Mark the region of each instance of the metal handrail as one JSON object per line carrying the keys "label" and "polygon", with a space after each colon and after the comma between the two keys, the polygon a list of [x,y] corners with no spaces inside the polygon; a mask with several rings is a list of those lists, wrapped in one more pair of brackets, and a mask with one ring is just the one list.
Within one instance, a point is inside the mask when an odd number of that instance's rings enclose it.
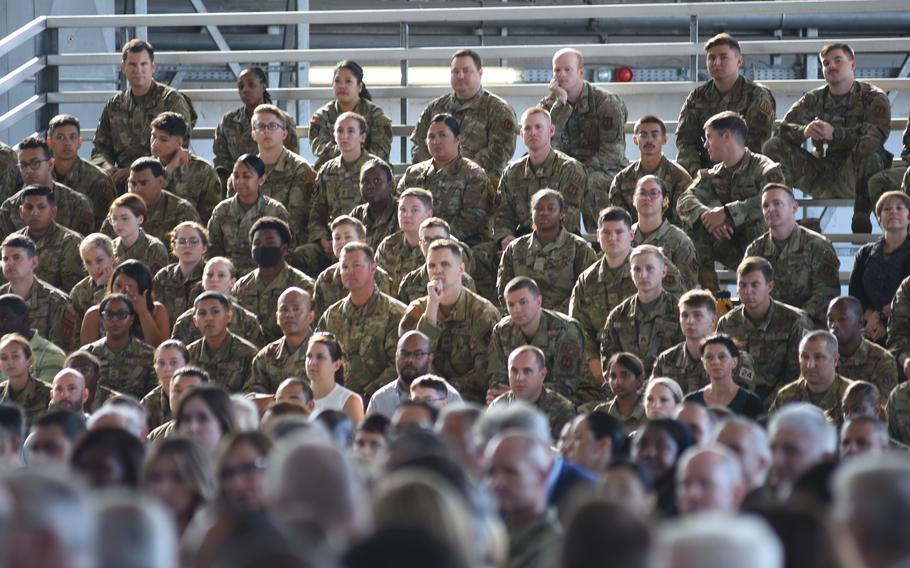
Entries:
{"label": "metal handrail", "polygon": [[36,18],[0,40],[0,57],[2,57],[44,31],[47,27],[47,22],[48,18],[44,16]]}

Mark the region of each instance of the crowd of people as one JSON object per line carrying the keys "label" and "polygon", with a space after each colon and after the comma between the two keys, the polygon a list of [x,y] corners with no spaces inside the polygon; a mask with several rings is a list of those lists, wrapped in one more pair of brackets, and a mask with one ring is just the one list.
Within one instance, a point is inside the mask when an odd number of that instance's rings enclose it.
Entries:
{"label": "crowd of people", "polygon": [[[547,96],[521,113],[482,86],[483,64],[477,52],[459,49],[451,58],[451,93],[429,102],[411,135],[411,164],[397,180],[390,164],[391,120],[372,99],[359,64],[345,59],[334,68],[333,99],[310,118],[308,136],[316,164],[300,156],[295,120],[273,103],[261,68],[245,68],[236,81],[242,106],[224,115],[215,132],[213,165],[187,149],[197,117],[189,97],[155,80],[154,49],[138,38],[123,46],[121,68],[129,86],[104,106],[89,161],[80,157],[80,120],[68,114],[52,118],[46,132],[0,148],[0,566],[62,568],[310,566],[501,567],[899,568],[910,565],[910,454],[910,171],[889,166],[890,100],[880,89],[855,78],[855,54],[846,43],[830,43],[819,52],[826,84],[801,96],[777,124],[772,92],[739,74],[743,61],[738,41],[724,32],[704,44],[711,79],[688,95],[679,115],[676,161],[664,155],[668,128],[654,113],[636,118],[632,138],[640,158],[626,158],[624,101],[587,80],[581,51],[557,50]],[[840,262],[831,241],[799,217],[795,190],[814,198],[854,198],[853,231],[871,233],[873,213],[883,237],[859,250],[846,295],[841,294]],[[719,265],[736,271],[737,306],[720,296]],[[528,153],[511,163],[519,135]],[[910,126],[901,157],[910,158]]]}

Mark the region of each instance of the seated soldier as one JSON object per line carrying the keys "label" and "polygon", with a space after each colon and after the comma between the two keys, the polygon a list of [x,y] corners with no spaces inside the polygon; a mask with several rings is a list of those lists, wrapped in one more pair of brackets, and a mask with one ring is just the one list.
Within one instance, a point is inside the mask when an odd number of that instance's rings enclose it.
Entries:
{"label": "seated soldier", "polygon": [[87,413],[92,414],[102,407],[107,400],[122,394],[98,383],[101,375],[101,360],[87,350],[77,350],[67,356],[64,363],[63,367],[78,370],[85,380],[85,385],[88,390],[88,396],[83,406]]}
{"label": "seated soldier", "polygon": [[339,270],[344,289],[349,294],[328,307],[320,317],[315,329],[333,333],[345,355],[344,374],[346,387],[366,398],[395,376],[395,353],[398,340],[398,324],[406,311],[406,306],[394,298],[382,292],[375,281],[376,266],[372,249],[363,242],[349,242],[339,252]]}
{"label": "seated soldier", "polygon": [[84,275],[84,270],[79,260],[78,249],[83,236],[56,223],[57,209],[53,189],[44,186],[28,185],[20,192],[21,202],[19,209],[19,217],[27,225],[13,234],[22,235],[32,239],[36,246],[39,261],[36,276],[58,289],[66,291],[71,289]]}
{"label": "seated soldier", "polygon": [[[230,260],[224,257],[212,257],[205,265],[203,270],[202,285],[204,291],[215,291],[223,294],[231,299],[233,316],[229,325],[231,332],[257,346],[264,343],[263,331],[256,314],[241,306],[231,294],[232,288],[236,281],[236,272]],[[187,345],[200,338],[201,334],[193,322],[193,308],[191,307],[176,318],[171,336]]]}
{"label": "seated soldier", "polygon": [[208,250],[209,236],[206,228],[197,222],[187,221],[176,226],[170,236],[170,244],[173,255],[179,260],[162,268],[154,275],[152,283],[153,297],[166,307],[169,318],[169,328],[172,328],[177,317],[186,310],[192,308],[195,298],[204,291],[201,283],[204,266],[204,258]]}
{"label": "seated soldier", "polygon": [[425,295],[427,285],[430,281],[426,265],[426,257],[429,246],[436,240],[443,239],[448,239],[458,243],[465,265],[465,271],[461,277],[462,285],[471,291],[476,293],[475,283],[469,273],[473,264],[470,249],[451,235],[449,226],[447,222],[437,217],[429,217],[421,223],[418,230],[419,240],[419,246],[422,256],[421,264],[413,270],[403,275],[397,294],[399,300],[407,304]]}
{"label": "seated soldier", "polygon": [[[175,371],[172,379],[169,397],[169,406],[174,409],[178,409],[180,403],[186,395],[196,387],[205,384],[209,384],[211,379],[208,373],[204,369],[194,366],[185,366]],[[175,431],[175,420],[172,419],[164,423],[153,430],[147,435],[147,443],[153,443],[158,440],[172,435]]]}
{"label": "seated soldier", "polygon": [[[17,333],[28,340],[34,362],[30,368],[33,376],[40,381],[49,382],[58,371],[64,366],[65,352],[59,347],[39,334],[37,330],[33,329],[29,318],[29,309],[26,303],[20,296],[10,293],[0,295],[0,337],[12,333]],[[0,370],[0,380],[6,378]]]}
{"label": "seated soldier", "polygon": [[74,349],[76,315],[71,301],[65,293],[37,278],[35,273],[39,265],[35,243],[26,236],[13,234],[6,237],[0,245],[0,260],[2,271],[7,283],[0,286],[0,294],[13,293],[24,299],[28,307],[28,320],[41,336],[51,341],[66,352]]}
{"label": "seated soldier", "polygon": [[256,314],[263,328],[266,340],[271,341],[280,338],[281,333],[276,320],[277,299],[285,289],[291,286],[298,286],[312,292],[315,283],[309,276],[290,266],[284,260],[292,240],[292,235],[287,223],[274,217],[261,217],[250,229],[251,254],[258,267],[241,278],[232,287],[231,294],[240,304]]}
{"label": "seated soldier", "polygon": [[228,297],[218,292],[204,292],[194,300],[194,323],[203,336],[187,346],[191,361],[206,370],[215,382],[230,392],[239,392],[250,376],[251,362],[257,350],[253,344],[230,332],[228,325],[233,315],[232,305]]}
{"label": "seated soldier", "polygon": [[61,114],[54,117],[49,121],[46,141],[54,156],[52,175],[54,180],[88,197],[92,205],[94,216],[93,230],[100,227],[111,204],[117,195],[115,186],[109,175],[96,165],[80,157],[78,152],[82,145],[80,121],[73,115]]}
{"label": "seated soldier", "polygon": [[535,281],[529,277],[519,276],[509,281],[504,290],[504,302],[509,314],[493,327],[488,373],[489,391],[486,396],[488,401],[508,390],[508,375],[507,358],[514,349],[524,345],[532,345],[541,349],[545,355],[550,388],[573,402],[579,384],[584,343],[580,323],[558,312],[543,308],[542,293]]}
{"label": "seated soldier", "polygon": [[698,261],[694,244],[686,232],[669,222],[664,216],[669,210],[669,197],[668,187],[664,180],[654,175],[645,175],[637,181],[633,195],[634,210],[637,214],[638,220],[632,227],[634,234],[633,245],[650,244],[661,248],[679,274],[679,284],[683,290],[690,290],[697,285],[697,273]]}
{"label": "seated soldier", "polygon": [[17,154],[15,150],[3,142],[0,142],[0,199],[6,199],[22,187],[22,180],[17,163]]}
{"label": "seated soldier", "polygon": [[60,409],[68,410],[86,417],[88,416],[85,406],[89,393],[85,384],[85,380],[81,373],[71,368],[64,368],[56,374],[51,383],[51,400],[47,410]]}
{"label": "seated soldier", "polygon": [[266,179],[265,174],[266,168],[264,162],[255,154],[243,154],[235,161],[230,178],[235,194],[216,205],[207,226],[209,234],[210,245],[208,253],[210,257],[223,256],[229,257],[238,273],[245,274],[256,267],[250,255],[249,230],[258,219],[267,216],[275,217],[287,222],[289,215],[284,205],[262,193],[261,189]]}
{"label": "seated soldier", "polygon": [[667,272],[667,260],[660,248],[649,245],[640,245],[633,250],[629,257],[632,277],[637,292],[615,307],[607,316],[600,344],[601,359],[604,370],[606,361],[616,352],[623,351],[636,354],[642,361],[648,375],[658,355],[683,340],[679,325],[679,315],[676,298],[663,289],[662,282]]}
{"label": "seated soldier", "polygon": [[558,436],[565,424],[575,417],[575,407],[571,402],[556,391],[543,384],[547,376],[546,358],[542,350],[535,346],[525,345],[514,349],[508,356],[509,391],[499,396],[489,404],[491,408],[510,404],[514,401],[519,400],[534,406],[546,415],[550,424],[551,432],[554,437]]}
{"label": "seated soldier", "polygon": [[896,359],[886,349],[863,337],[863,310],[860,301],[851,296],[840,296],[830,302],[827,315],[828,329],[837,339],[839,356],[837,367],[837,373],[850,380],[866,380],[875,384],[883,396],[888,396],[893,388],[898,384],[898,367]]}
{"label": "seated soldier", "polygon": [[[702,364],[701,345],[704,339],[713,334],[718,320],[716,310],[716,300],[708,290],[692,290],[682,295],[679,300],[679,323],[685,341],[661,353],[656,360],[651,377],[668,377],[676,381],[685,393],[695,392],[709,384],[709,379]],[[739,364],[733,371],[733,378],[737,384],[750,387],[754,377],[751,357],[744,351],[740,349]]]}
{"label": "seated soldier", "polygon": [[101,233],[92,233],[83,238],[79,245],[79,256],[88,275],[71,288],[69,294],[77,314],[77,322],[81,327],[81,321],[88,309],[98,304],[106,293],[107,285],[117,260],[114,254],[113,242],[108,236]]}
{"label": "seated soldier", "polygon": [[782,184],[769,184],[762,188],[761,200],[763,216],[769,230],[750,244],[746,250],[746,256],[756,256],[764,258],[770,262],[777,276],[772,296],[783,303],[799,307],[807,313],[817,327],[824,325],[828,303],[840,292],[839,272],[840,263],[832,243],[822,235],[797,224],[796,215],[799,206],[790,188]]}
{"label": "seated soldier", "polygon": [[880,198],[884,193],[903,189],[904,193],[910,192],[910,177],[908,163],[910,163],[910,119],[903,133],[900,157],[904,165],[889,168],[875,174],[869,178],[868,188],[870,203],[876,204]]}
{"label": "seated soldier", "polygon": [[517,276],[528,276],[539,283],[545,307],[567,314],[572,289],[579,275],[596,260],[596,255],[585,239],[567,231],[561,223],[565,213],[565,201],[560,193],[551,189],[543,189],[533,195],[531,201],[533,228],[531,234],[514,239],[506,248],[501,259],[497,276],[497,291],[501,297],[506,284]]}
{"label": "seated soldier", "polygon": [[82,235],[92,232],[95,227],[95,214],[90,200],[83,194],[55,181],[53,177],[54,159],[48,145],[42,138],[30,137],[20,141],[17,147],[18,163],[22,183],[15,188],[15,193],[5,198],[0,207],[0,230],[4,236],[26,226],[17,213],[21,202],[21,187],[31,185],[38,185],[52,188],[59,214],[56,220],[59,224]]}
{"label": "seated soldier", "polygon": [[475,402],[483,402],[487,388],[486,371],[488,364],[488,351],[492,329],[499,319],[499,311],[491,303],[465,288],[462,283],[464,268],[461,247],[453,240],[443,239],[434,242],[428,247],[426,270],[432,280],[427,284],[427,295],[412,302],[409,306],[399,326],[399,334],[416,329],[428,335],[432,342],[436,371],[453,384],[466,399]]}
{"label": "seated soldier", "polygon": [[367,233],[367,244],[376,251],[385,238],[395,233],[398,229],[396,214],[398,207],[398,203],[393,193],[395,188],[393,172],[390,166],[382,160],[376,159],[365,162],[360,170],[359,188],[361,200],[361,204],[355,207],[350,211],[349,215],[363,223]]}
{"label": "seated soldier", "polygon": [[219,178],[213,166],[207,161],[195,155],[183,146],[188,142],[189,129],[185,119],[179,113],[169,111],[159,114],[151,123],[151,155],[159,160],[164,165],[167,179],[165,190],[191,203],[203,221],[208,221],[215,206],[219,203],[224,192]]}
{"label": "seated soldier", "polygon": [[761,189],[769,183],[784,183],[784,178],[779,165],[763,155],[752,153],[746,146],[748,131],[745,120],[737,113],[726,111],[713,116],[704,124],[705,144],[711,159],[718,163],[709,169],[701,170],[692,185],[680,196],[677,206],[678,217],[689,232],[696,247],[699,263],[699,280],[702,286],[717,292],[719,286],[714,266],[715,260],[731,268],[740,262],[747,246],[766,230],[761,214]]}
{"label": "seated soldier", "polygon": [[[343,215],[334,219],[331,223],[333,252],[339,261],[322,271],[316,280],[313,304],[313,308],[317,321],[329,306],[342,299],[346,294],[342,276],[342,270],[340,261],[340,252],[345,245],[353,242],[365,244],[366,240],[366,230],[361,222],[347,215]],[[391,294],[390,278],[383,268],[378,267],[373,276],[375,285],[383,294]]]}
{"label": "seated soldier", "polygon": [[153,275],[171,261],[167,249],[161,240],[154,236],[147,234],[142,227],[148,215],[148,211],[144,199],[137,194],[127,193],[116,198],[112,204],[105,222],[109,224],[112,234],[116,235],[113,240],[114,253],[119,263],[131,259],[141,262],[147,266]]}
{"label": "seated soldier", "polygon": [[605,412],[621,421],[630,433],[638,429],[646,420],[644,404],[643,388],[645,380],[645,372],[644,367],[640,359],[632,353],[618,352],[613,354],[607,362],[606,369],[606,384],[614,396],[609,400],[594,406],[594,412]]}
{"label": "seated soldier", "polygon": [[360,174],[365,163],[379,158],[364,149],[367,133],[367,122],[363,116],[354,112],[344,112],[338,116],[333,125],[333,131],[339,154],[326,161],[318,168],[309,215],[307,242],[317,242],[330,236],[329,225],[338,216],[347,214],[356,206],[362,203],[359,187]]}
{"label": "seated soldier", "polygon": [[283,334],[281,338],[268,344],[257,353],[252,361],[250,378],[243,388],[244,392],[275,393],[284,380],[298,374],[305,365],[306,344],[312,333],[311,325],[314,319],[309,292],[298,287],[289,287],[279,297],[277,306],[276,321]]}
{"label": "seated soldier", "polygon": [[760,397],[766,407],[772,402],[778,390],[785,385],[797,379],[799,375],[799,343],[805,333],[813,327],[803,311],[773,299],[771,293],[774,287],[774,269],[768,261],[759,257],[746,257],[737,268],[737,284],[741,305],[721,317],[717,325],[717,331],[728,335],[752,355],[755,377],[751,390]]}
{"label": "seated soldier", "polygon": [[376,262],[390,274],[392,290],[397,293],[403,277],[410,272],[424,265],[424,254],[420,246],[419,228],[425,219],[432,217],[433,207],[432,193],[420,188],[411,188],[406,190],[399,196],[397,210],[398,231],[383,239],[376,250]]}
{"label": "seated soldier", "polygon": [[173,418],[176,409],[172,409],[169,405],[169,395],[174,372],[190,363],[190,356],[185,344],[175,339],[167,339],[157,346],[154,353],[154,369],[158,384],[139,401],[145,412],[147,425],[150,430]]}
{"label": "seated soldier", "polygon": [[843,413],[841,405],[845,392],[851,381],[838,374],[836,370],[839,357],[836,337],[828,331],[816,330],[805,335],[800,342],[799,353],[800,376],[797,380],[783,386],[779,391],[769,409],[772,413],[786,404],[797,402],[807,402],[820,408],[825,414],[829,421],[839,426],[843,420]]}
{"label": "seated soldier", "polygon": [[[826,84],[805,94],[788,110],[774,136],[764,146],[762,151],[771,158],[780,162],[787,182],[816,198],[854,198],[853,232],[870,233],[872,228],[870,218],[873,203],[868,192],[868,184],[871,177],[885,168],[892,158],[883,146],[890,132],[891,106],[886,93],[869,83],[855,80],[856,65],[854,51],[846,43],[831,43],[824,46],[819,53]],[[812,154],[802,147],[808,138],[812,140]]]}
{"label": "seated soldier", "polygon": [[[147,157],[138,159],[131,164],[128,184],[129,192],[141,196],[148,211],[143,222],[143,230],[163,242],[167,242],[169,234],[175,226],[184,221],[201,221],[199,214],[192,203],[164,189],[167,179],[165,168],[156,158]],[[114,234],[110,220],[106,220],[101,229],[106,234]]]}
{"label": "seated soldier", "polygon": [[[632,215],[633,221],[638,221],[637,213],[634,203],[634,194],[641,178],[647,176],[655,176],[663,181],[666,188],[664,195],[667,204],[663,208],[665,219],[676,225],[680,224],[676,217],[676,204],[679,197],[692,182],[692,178],[683,166],[663,155],[662,148],[668,141],[666,125],[658,116],[646,115],[638,119],[634,125],[632,142],[639,148],[641,158],[633,162],[616,174],[612,181],[610,189],[610,201],[612,205],[625,209]],[[701,128],[698,128],[698,138],[702,136]]]}
{"label": "seated soldier", "polygon": [[6,377],[4,381],[0,382],[0,402],[12,402],[22,407],[25,412],[27,422],[31,423],[41,414],[45,412],[51,399],[50,388],[47,384],[33,377],[30,371],[30,367],[34,361],[28,340],[16,333],[3,335],[0,339],[0,368]]}

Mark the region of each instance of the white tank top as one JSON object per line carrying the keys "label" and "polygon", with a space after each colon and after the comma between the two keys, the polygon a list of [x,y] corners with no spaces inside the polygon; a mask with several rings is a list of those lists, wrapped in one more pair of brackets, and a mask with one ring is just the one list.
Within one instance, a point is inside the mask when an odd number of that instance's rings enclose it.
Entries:
{"label": "white tank top", "polygon": [[329,409],[343,411],[344,405],[351,396],[357,396],[354,392],[340,385],[335,384],[332,390],[324,397],[314,400],[314,410],[319,411],[325,409]]}

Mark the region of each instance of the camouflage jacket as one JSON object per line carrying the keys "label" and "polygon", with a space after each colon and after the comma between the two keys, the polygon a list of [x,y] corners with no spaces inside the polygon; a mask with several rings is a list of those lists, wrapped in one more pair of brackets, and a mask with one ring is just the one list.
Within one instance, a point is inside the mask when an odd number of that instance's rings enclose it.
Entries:
{"label": "camouflage jacket", "polygon": [[[227,328],[234,334],[257,346],[264,344],[264,333],[257,317],[254,313],[238,304],[234,299],[232,305],[233,317]],[[194,308],[190,308],[177,317],[171,336],[187,345],[203,337],[193,321]]]}
{"label": "camouflage jacket", "polygon": [[783,386],[779,391],[770,407],[768,412],[773,413],[785,405],[796,402],[804,402],[812,404],[823,410],[829,421],[839,426],[843,421],[843,414],[841,402],[846,391],[852,382],[844,377],[836,374],[833,383],[817,401],[812,400],[817,397],[810,391],[806,379],[801,377],[797,380]]}
{"label": "camouflage jacket", "polygon": [[92,307],[100,303],[106,294],[106,284],[96,285],[90,275],[86,276],[75,285],[71,290],[69,294],[71,300],[77,316],[77,323],[81,321],[87,311]]}
{"label": "camouflage jacket", "polygon": [[893,389],[888,397],[885,409],[888,417],[888,427],[889,435],[899,442],[906,444],[910,444],[910,382],[903,382]]}
{"label": "camouflage jacket", "polygon": [[639,396],[638,400],[630,415],[624,417],[620,410],[615,397],[594,407],[594,412],[605,412],[623,422],[630,435],[646,422],[647,418],[645,414],[643,396]]}
{"label": "camouflage jacket", "polygon": [[837,367],[838,374],[849,380],[863,380],[871,382],[877,386],[884,399],[899,383],[899,372],[896,359],[891,353],[879,345],[863,338],[858,349],[849,358],[841,355]]}
{"label": "camouflage jacket", "polygon": [[637,293],[631,274],[628,258],[623,266],[613,269],[609,268],[604,256],[579,275],[573,290],[570,302],[569,315],[580,323],[585,336],[585,356],[587,360],[600,357],[600,348],[604,323],[608,314],[623,301]]}
{"label": "camouflage jacket", "polygon": [[154,348],[136,338],[131,338],[127,347],[119,351],[112,351],[107,345],[107,338],[103,337],[99,340],[82,347],[101,360],[101,369],[99,377],[99,385],[103,385],[113,390],[131,395],[140,400],[157,385],[157,381],[153,366]]}
{"label": "camouflage jacket", "polygon": [[56,181],[86,196],[91,202],[94,213],[94,219],[93,230],[101,226],[108,214],[111,203],[117,196],[117,190],[110,176],[99,167],[81,158],[78,157],[66,176],[59,176],[55,169],[52,173]]}
{"label": "camouflage jacket", "polygon": [[242,205],[236,195],[221,202],[216,206],[208,223],[209,240],[208,257],[225,256],[233,262],[237,274],[245,274],[256,267],[251,255],[251,244],[249,238],[249,231],[257,220],[264,216],[272,216],[287,222],[290,218],[287,210],[280,202],[261,194],[253,206],[247,208]]}
{"label": "camouflage jacket", "polygon": [[84,277],[85,272],[79,251],[79,247],[83,236],[55,222],[46,234],[40,237],[34,236],[28,227],[19,230],[14,233],[33,239],[37,248],[39,263],[34,272],[37,277],[62,291],[71,289]]}
{"label": "camouflage jacket", "polygon": [[14,392],[8,379],[0,381],[0,402],[7,402],[14,403],[21,407],[25,412],[27,424],[31,424],[34,420],[47,411],[51,398],[51,389],[50,385],[29,375],[26,384],[20,391]]}
{"label": "camouflage jacket", "polygon": [[[318,170],[314,186],[308,224],[309,234],[306,241],[317,242],[321,237],[331,237],[330,222],[340,215],[346,214],[352,209],[363,202],[360,190],[360,171],[363,164],[377,157],[363,150],[358,159],[351,163],[345,162],[340,155],[326,161]],[[303,243],[303,238],[298,239]]]}
{"label": "camouflage jacket", "polygon": [[358,205],[351,210],[349,215],[361,221],[367,230],[366,241],[376,253],[378,247],[385,238],[397,232],[398,228],[397,210],[398,206],[397,201],[393,199],[386,207],[386,209],[378,213],[370,210],[369,204],[365,203]]}
{"label": "camouflage jacket", "polygon": [[[55,222],[82,235],[89,234],[96,231],[95,214],[92,208],[92,202],[83,194],[59,183],[55,182],[53,187],[55,200],[58,211]],[[0,204],[0,230],[5,236],[26,226],[19,216],[19,210],[22,189],[21,189]]]}
{"label": "camouflage jacket", "polygon": [[664,217],[674,224],[678,224],[676,209],[678,198],[691,184],[692,178],[686,170],[677,162],[662,156],[661,160],[656,169],[652,171],[644,171],[640,160],[634,161],[617,173],[612,182],[609,192],[610,204],[621,207],[630,213],[633,221],[637,221],[637,211],[634,206],[633,196],[638,180],[647,175],[654,175],[662,179],[667,186],[669,204],[664,213]]}
{"label": "camouflage jacket", "polygon": [[[558,439],[564,425],[575,417],[575,407],[571,401],[552,388],[543,386],[541,394],[533,405],[547,416],[554,439]],[[518,400],[511,391],[501,395],[491,402],[490,407],[507,406]]]}
{"label": "camouflage jacket", "polygon": [[0,200],[6,199],[22,188],[23,184],[21,176],[18,167],[18,153],[5,143],[0,142]]}
{"label": "camouflage jacket", "polygon": [[305,378],[305,364],[307,345],[307,340],[295,347],[288,345],[286,337],[281,338],[268,344],[257,352],[252,361],[251,378],[244,386],[243,391],[270,394],[274,394],[283,380],[292,377]]}
{"label": "camouflage jacket", "polygon": [[220,346],[213,349],[204,337],[197,340],[187,346],[192,363],[199,366],[208,372],[213,382],[223,387],[231,393],[239,393],[251,377],[251,362],[257,351],[256,346],[242,338],[228,331],[228,335]]}
{"label": "camouflage jacket", "polygon": [[262,327],[266,341],[273,341],[283,335],[277,324],[276,313],[278,298],[288,287],[297,286],[303,288],[312,295],[314,291],[314,280],[302,272],[286,264],[278,275],[269,282],[265,282],[259,277],[261,269],[257,268],[239,279],[232,288],[232,295],[239,304],[247,308],[256,315]]}
{"label": "camouflage jacket", "polygon": [[425,259],[418,245],[412,247],[407,243],[404,232],[400,230],[382,240],[375,250],[375,256],[376,264],[384,268],[390,277],[392,289],[397,292],[404,276],[412,271],[422,267],[425,263]]}
{"label": "camouflage jacket", "polygon": [[127,247],[120,237],[115,237],[113,241],[116,259],[120,262],[131,259],[137,260],[145,264],[153,275],[169,263],[169,257],[167,249],[163,243],[158,238],[148,234],[140,227],[138,238],[131,246]]}
{"label": "camouflage jacket", "polygon": [[[75,349],[76,326],[76,314],[69,296],[58,289],[39,279],[35,278],[28,296],[24,299],[28,308],[28,316],[31,327],[39,333],[42,337],[51,341],[67,353]],[[7,283],[0,286],[0,294],[11,293],[11,284]]]}
{"label": "camouflage jacket", "polygon": [[[188,201],[173,194],[166,190],[162,190],[160,198],[154,206],[148,207],[148,213],[142,224],[142,230],[164,243],[170,243],[170,233],[177,224],[186,221],[202,222],[201,218],[193,205]],[[102,226],[101,231],[110,236],[115,235],[108,219]]]}
{"label": "camouflage jacket", "polygon": [[[709,385],[710,381],[701,360],[691,357],[684,340],[683,342],[659,354],[651,374],[651,378],[662,377],[671,378],[679,384],[684,394],[691,393]],[[754,378],[754,364],[751,356],[745,350],[740,350],[739,365],[733,370],[733,380],[740,386],[752,390]]]}
{"label": "camouflage jacket", "polygon": [[[399,286],[396,298],[404,303],[408,304],[422,297],[427,295],[427,288],[429,281],[426,265],[424,263],[416,269],[406,274],[403,278]],[[461,277],[462,285],[469,290],[476,293],[476,286],[473,278],[466,272]]]}
{"label": "camouflage jacket", "polygon": [[650,375],[651,370],[658,355],[671,347],[684,340],[679,323],[679,314],[676,296],[662,290],[662,294],[645,309],[636,294],[625,300],[612,310],[607,317],[602,334],[600,349],[601,362],[606,376],[608,369],[607,361],[614,353],[622,351],[633,353],[641,359],[644,365],[646,374]]}
{"label": "camouflage jacket", "polygon": [[[247,153],[257,155],[259,151],[257,144],[252,138],[251,114],[247,115],[246,106],[241,106],[224,114],[215,131],[213,147],[214,157],[214,167],[225,174],[231,174],[235,162],[240,156]],[[283,145],[289,150],[295,153],[299,151],[299,142],[294,119],[282,110],[287,134]]]}
{"label": "camouflage jacket", "polygon": [[[683,291],[695,288],[698,283],[698,262],[695,245],[685,231],[664,219],[662,223],[655,231],[646,235],[640,228],[638,222],[633,227],[634,233],[633,246],[648,244],[660,247],[671,262],[679,276],[679,286]],[[668,267],[668,277],[674,269]]]}
{"label": "camouflage jacket", "polygon": [[164,305],[169,316],[169,324],[173,326],[177,316],[187,310],[192,309],[195,298],[204,291],[202,284],[204,262],[199,262],[188,277],[183,274],[179,263],[173,263],[161,269],[154,275],[152,284],[153,298]]}
{"label": "camouflage jacket", "polygon": [[222,200],[224,191],[221,185],[221,181],[212,165],[207,161],[197,156],[191,155],[187,164],[179,167],[167,176],[166,190],[187,201],[193,206],[203,221],[207,221],[210,217],[215,206]]}
{"label": "camouflage jacket", "polygon": [[[32,329],[29,344],[35,361],[29,369],[31,375],[40,381],[51,384],[55,375],[63,368],[66,355],[59,347],[41,336],[36,330]],[[0,371],[0,380],[7,380],[6,374]]]}
{"label": "camouflage jacket", "polygon": [[140,402],[146,413],[147,423],[149,429],[153,429],[170,420],[173,418],[172,411],[170,407],[168,395],[164,391],[160,384],[143,397]]}
{"label": "camouflage jacket", "polygon": [[[348,292],[343,285],[341,277],[341,266],[339,261],[320,273],[316,280],[312,305],[313,310],[317,319],[333,304],[347,296]],[[385,294],[392,295],[391,280],[387,272],[378,265],[373,278],[376,289]]]}
{"label": "camouflage jacket", "polygon": [[[338,108],[337,101],[333,100],[320,108],[310,119],[309,126],[309,136],[312,153],[318,159],[315,165],[317,169],[324,163],[340,154],[334,138],[334,123],[343,112]],[[392,141],[391,120],[378,105],[369,100],[361,98],[353,111],[367,119],[367,137],[364,147],[366,151],[379,157],[385,161],[389,160]]]}

